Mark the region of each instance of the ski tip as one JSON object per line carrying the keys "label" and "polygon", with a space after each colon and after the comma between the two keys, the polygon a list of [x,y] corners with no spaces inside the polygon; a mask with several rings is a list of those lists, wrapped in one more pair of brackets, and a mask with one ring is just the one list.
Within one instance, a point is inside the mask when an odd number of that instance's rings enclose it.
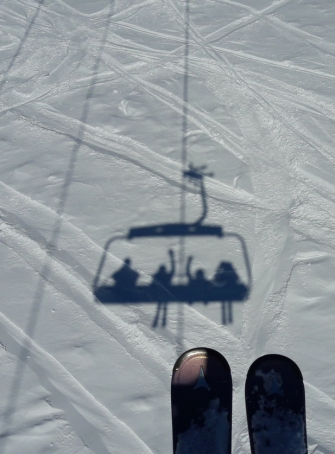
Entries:
{"label": "ski tip", "polygon": [[232,390],[232,380],[230,368],[226,359],[214,349],[199,347],[184,352],[177,360],[173,368],[173,373],[171,379],[171,403],[174,453],[196,453],[200,454],[211,453],[231,453]]}
{"label": "ski tip", "polygon": [[292,360],[284,355],[276,354],[267,354],[255,360],[251,365],[246,376],[249,377],[254,374],[255,371],[260,368],[265,369],[277,368],[280,369],[285,368],[289,368],[295,374],[297,379],[304,380],[300,369],[296,363]]}
{"label": "ski tip", "polygon": [[179,370],[181,366],[185,361],[195,357],[199,358],[201,357],[206,360],[209,361],[213,359],[216,359],[226,371],[230,373],[230,367],[226,359],[220,353],[213,349],[203,347],[194,348],[189,350],[185,352],[179,357],[174,365],[173,369],[173,373]]}
{"label": "ski tip", "polygon": [[252,363],[249,369],[245,385],[245,398],[251,454],[268,453],[292,453],[307,454],[306,410],[304,385],[301,371],[295,362],[286,356],[277,354],[269,354],[261,357]]}

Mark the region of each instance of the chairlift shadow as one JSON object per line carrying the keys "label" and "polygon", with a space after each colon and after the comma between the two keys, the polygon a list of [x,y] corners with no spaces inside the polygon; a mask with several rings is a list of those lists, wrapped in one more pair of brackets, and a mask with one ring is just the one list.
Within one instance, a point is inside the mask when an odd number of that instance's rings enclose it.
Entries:
{"label": "chairlift shadow", "polygon": [[[242,237],[236,233],[224,232],[221,226],[215,225],[203,224],[207,211],[206,195],[203,180],[205,166],[196,168],[191,165],[188,170],[184,172],[184,176],[188,178],[200,188],[203,209],[200,217],[195,223],[172,223],[158,224],[131,228],[126,235],[118,235],[111,238],[106,242],[93,285],[93,291],[96,299],[105,304],[122,304],[153,303],[157,304],[157,310],[152,326],[156,327],[161,319],[162,327],[167,325],[167,307],[169,303],[199,303],[221,302],[222,324],[233,323],[233,302],[243,302],[247,297],[251,288],[251,269],[246,246]],[[120,240],[132,241],[136,239],[155,238],[165,238],[167,237],[214,237],[219,240],[229,237],[237,239],[240,243],[247,276],[247,283],[242,282],[235,269],[233,263],[223,260],[218,263],[216,270],[212,279],[207,279],[204,270],[192,271],[192,256],[188,257],[185,272],[187,282],[175,284],[172,282],[175,274],[175,260],[173,251],[169,249],[170,265],[162,264],[158,265],[157,270],[151,277],[151,282],[147,284],[138,284],[139,273],[132,266],[131,258],[126,258],[122,266],[110,276],[114,279],[113,285],[100,284],[101,276],[106,261],[107,255],[113,243]]]}

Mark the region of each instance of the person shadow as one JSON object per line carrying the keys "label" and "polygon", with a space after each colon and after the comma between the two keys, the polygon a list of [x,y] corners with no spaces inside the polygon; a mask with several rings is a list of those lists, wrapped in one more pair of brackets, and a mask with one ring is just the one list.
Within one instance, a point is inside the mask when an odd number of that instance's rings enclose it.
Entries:
{"label": "person shadow", "polygon": [[161,324],[164,328],[167,324],[167,310],[169,302],[186,302],[190,304],[197,302],[202,302],[206,305],[211,302],[221,302],[222,324],[233,323],[232,302],[237,301],[242,301],[247,297],[248,287],[240,281],[239,277],[231,262],[221,261],[218,265],[212,279],[207,278],[205,270],[201,268],[192,271],[193,256],[188,256],[185,272],[188,282],[181,284],[173,284],[176,267],[175,258],[173,250],[168,250],[169,264],[161,264],[151,276],[151,281],[147,284],[138,283],[141,274],[132,267],[131,257],[125,258],[121,267],[110,276],[114,281],[113,285],[102,286],[97,288],[95,292],[96,297],[103,303],[157,303],[157,309],[151,326],[155,328]]}
{"label": "person shadow", "polygon": [[154,292],[157,296],[157,308],[155,317],[152,326],[157,327],[159,320],[161,311],[162,313],[162,326],[166,326],[167,316],[167,304],[168,304],[171,286],[171,282],[175,272],[175,263],[174,254],[173,250],[169,250],[170,264],[170,271],[167,271],[167,268],[164,264],[159,266],[157,272],[153,274],[151,283]]}
{"label": "person shadow", "polygon": [[221,261],[217,268],[212,282],[214,287],[222,291],[222,295],[226,295],[226,299],[221,300],[222,314],[222,324],[232,323],[233,320],[232,307],[233,298],[238,296],[238,291],[240,284],[239,277],[231,262]]}
{"label": "person shadow", "polygon": [[115,287],[117,288],[130,290],[135,288],[137,280],[140,274],[135,270],[132,267],[130,258],[125,258],[123,266],[110,276],[115,280]]}
{"label": "person shadow", "polygon": [[196,300],[201,295],[203,297],[203,301],[206,305],[208,302],[208,298],[210,298],[209,286],[210,282],[207,280],[206,275],[204,270],[200,268],[198,269],[192,275],[191,268],[191,264],[193,260],[193,256],[189,256],[187,261],[186,270],[186,274],[188,278],[189,302],[191,303]]}

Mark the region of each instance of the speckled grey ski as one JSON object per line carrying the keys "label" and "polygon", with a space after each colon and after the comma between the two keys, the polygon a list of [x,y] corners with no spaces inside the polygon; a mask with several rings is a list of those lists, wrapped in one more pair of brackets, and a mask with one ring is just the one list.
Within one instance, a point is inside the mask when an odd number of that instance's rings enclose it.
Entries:
{"label": "speckled grey ski", "polygon": [[230,368],[224,357],[214,350],[206,348],[197,348],[185,352],[177,361],[173,369],[171,390],[173,441],[173,454],[231,454],[232,389],[232,382]]}
{"label": "speckled grey ski", "polygon": [[246,407],[250,442],[252,454],[308,454],[307,445],[305,409],[305,396],[303,378],[299,368],[293,361],[282,355],[270,354],[257,359],[251,366],[248,373],[245,387]]}

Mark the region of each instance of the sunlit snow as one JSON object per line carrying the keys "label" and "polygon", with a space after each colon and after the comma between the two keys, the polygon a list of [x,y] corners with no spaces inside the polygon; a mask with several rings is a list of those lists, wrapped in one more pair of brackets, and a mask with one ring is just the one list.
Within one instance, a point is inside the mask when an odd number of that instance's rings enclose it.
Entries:
{"label": "sunlit snow", "polygon": [[[183,351],[200,346],[217,349],[231,365],[234,389],[232,454],[250,454],[243,389],[247,370],[255,359],[267,353],[280,353],[294,359],[303,373],[306,391],[308,443],[313,454],[335,453],[335,359],[334,336],[335,314],[335,3],[327,0],[0,0],[0,192],[0,282],[1,288],[0,347],[0,452],[6,454],[89,454],[171,454],[170,382],[173,364]],[[135,296],[128,302],[123,290],[103,303],[95,297],[98,288],[116,286],[113,276],[128,260],[136,273]],[[201,218],[203,212],[205,217],[190,234],[163,236],[164,228],[147,237],[130,237],[133,228],[171,224],[179,231]],[[149,293],[162,266],[172,273],[167,295]],[[200,182],[182,176],[191,163],[197,170],[204,164],[205,206],[202,201]],[[202,289],[210,288],[208,301],[195,297],[197,278],[203,277]],[[202,226],[221,227],[224,236],[207,235]],[[221,276],[228,271],[233,278],[226,282]]]}

